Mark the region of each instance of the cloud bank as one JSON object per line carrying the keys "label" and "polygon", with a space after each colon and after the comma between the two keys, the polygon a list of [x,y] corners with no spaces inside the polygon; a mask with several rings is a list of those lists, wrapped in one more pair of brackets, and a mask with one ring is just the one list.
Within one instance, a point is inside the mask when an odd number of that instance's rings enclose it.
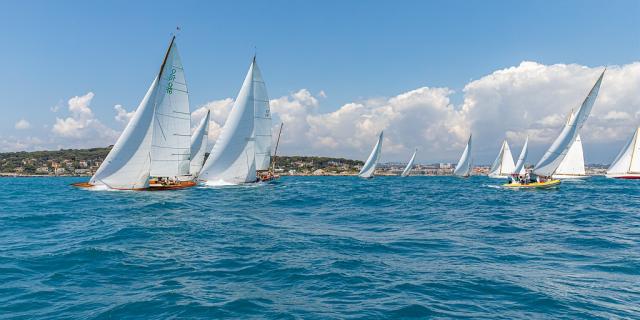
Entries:
{"label": "cloud bank", "polygon": [[[555,137],[572,109],[578,108],[604,67],[588,67],[575,64],[544,65],[536,62],[524,61],[518,65],[498,70],[466,84],[461,91],[464,100],[459,104],[453,104],[451,100],[454,90],[442,87],[424,87],[412,89],[390,97],[353,101],[338,107],[324,105],[325,91],[313,93],[306,89],[300,89],[284,96],[271,99],[271,107],[274,120],[274,133],[281,121],[285,123],[280,149],[283,154],[334,156],[365,159],[381,130],[385,131],[382,161],[406,161],[415,146],[419,149],[418,162],[456,161],[470,132],[475,136],[474,156],[478,163],[491,163],[504,137],[508,139],[514,152],[518,152],[526,136],[530,138],[532,150],[530,162],[534,162]],[[640,121],[640,96],[636,93],[640,85],[640,61],[625,65],[608,67],[592,114],[581,133],[587,161],[606,162],[612,159]],[[46,143],[66,146],[102,146],[115,143],[120,130],[111,129],[96,119],[90,107],[94,94],[90,92],[67,100],[69,117],[56,119],[52,127],[53,140]],[[232,97],[209,102],[196,108],[192,114],[192,126],[196,126],[209,109],[212,113],[209,136],[212,143],[217,138],[234,102]],[[127,123],[133,113],[116,104],[115,119],[122,124]],[[17,142],[6,138],[0,144],[0,148],[28,148],[29,142]]]}

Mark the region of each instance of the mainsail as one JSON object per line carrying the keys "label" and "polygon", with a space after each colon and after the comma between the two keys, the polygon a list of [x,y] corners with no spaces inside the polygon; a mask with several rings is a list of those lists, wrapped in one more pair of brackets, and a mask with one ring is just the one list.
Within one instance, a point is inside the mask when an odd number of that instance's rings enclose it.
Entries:
{"label": "mainsail", "polygon": [[510,148],[506,139],[505,139],[502,144],[500,151],[493,164],[488,175],[489,177],[494,178],[506,178],[514,171],[515,167],[513,159]]}
{"label": "mainsail", "polygon": [[272,122],[269,103],[266,86],[254,57],[254,68],[252,80],[253,82],[253,95],[255,118],[254,126],[256,170],[260,171],[269,169],[271,157],[272,141]]}
{"label": "mainsail", "polygon": [[402,177],[405,177],[409,175],[412,169],[414,164],[415,158],[417,152],[417,148],[416,148],[407,165],[401,174]]}
{"label": "mainsail", "polygon": [[207,146],[208,144],[208,134],[210,122],[210,110],[208,110],[206,116],[203,118],[191,137],[191,145],[190,149],[191,153],[190,172],[190,176],[196,177],[199,173],[203,165]]}
{"label": "mainsail", "polygon": [[524,167],[527,155],[528,155],[528,137],[527,137],[524,144],[523,149],[522,149],[514,169],[513,173],[522,175],[526,174],[526,170]]}
{"label": "mainsail", "polygon": [[360,177],[365,178],[369,178],[373,177],[376,166],[380,157],[382,145],[383,137],[383,132],[381,132],[377,141],[372,151],[364,165],[358,175]]}
{"label": "mainsail", "polygon": [[254,132],[255,112],[254,94],[256,62],[254,58],[230,113],[214,146],[201,171],[198,179],[206,183],[218,183],[239,184],[257,181],[256,170],[256,156]]}
{"label": "mainsail", "polygon": [[534,174],[545,177],[551,177],[556,171],[565,157],[571,145],[576,138],[578,134],[588,117],[590,113],[597,96],[605,71],[603,71],[578,110],[572,118],[564,127],[557,138],[534,168]]}
{"label": "mainsail", "polygon": [[610,166],[607,171],[607,177],[620,178],[640,178],[640,127],[638,127],[631,138],[626,144]]}
{"label": "mainsail", "polygon": [[[158,108],[164,112],[171,108],[182,112],[186,109],[188,118],[188,101],[182,68],[175,42],[175,37],[172,38],[159,72],[155,78],[125,129],[99,168],[89,182],[92,185],[102,185],[116,189],[135,189],[148,187],[151,171],[161,171],[165,166],[156,166],[157,162],[153,159],[164,159],[162,152],[154,152],[152,145],[158,146],[162,145],[153,143],[161,133],[154,131],[158,123],[164,123],[164,120],[157,118]],[[161,173],[173,173],[169,176],[176,176],[185,170],[176,170],[186,166],[187,170],[189,165],[188,144],[186,157],[179,151],[167,158],[174,164],[175,171]],[[170,94],[175,91],[169,90],[174,86],[185,93],[172,98]],[[182,127],[178,124],[166,131],[171,134],[184,132],[179,131]],[[171,136],[167,139],[172,143],[176,143],[178,149],[183,149],[179,139]],[[186,121],[188,129],[190,119]],[[170,70],[168,76],[165,70]],[[181,70],[179,74],[176,66]],[[185,133],[189,134],[189,128]],[[168,122],[174,124],[173,120]]]}
{"label": "mainsail", "polygon": [[190,139],[191,135],[190,128],[191,122],[189,108],[188,92],[182,64],[175,41],[172,40],[159,74],[159,82],[155,99],[155,120],[153,124],[153,134],[150,157],[151,161],[150,176],[159,177],[168,177],[185,176],[189,174],[190,158]]}
{"label": "mainsail", "polygon": [[470,176],[471,172],[472,163],[471,159],[472,143],[472,136],[470,135],[468,142],[463,152],[461,157],[456,166],[453,172],[453,174],[457,176],[466,177]]}

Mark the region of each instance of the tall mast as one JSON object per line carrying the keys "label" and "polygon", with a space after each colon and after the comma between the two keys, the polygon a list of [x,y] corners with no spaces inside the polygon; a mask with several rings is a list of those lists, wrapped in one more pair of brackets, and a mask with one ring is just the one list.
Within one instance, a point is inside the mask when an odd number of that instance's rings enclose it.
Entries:
{"label": "tall mast", "polygon": [[281,134],[283,126],[283,123],[281,123],[275,148],[272,163],[272,173],[275,173],[275,163],[277,155],[277,151]]}

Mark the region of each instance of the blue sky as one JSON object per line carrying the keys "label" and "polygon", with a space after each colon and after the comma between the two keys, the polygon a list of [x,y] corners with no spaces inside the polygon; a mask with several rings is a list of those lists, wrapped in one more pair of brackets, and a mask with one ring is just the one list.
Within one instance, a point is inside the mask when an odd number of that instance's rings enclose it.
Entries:
{"label": "blue sky", "polygon": [[[264,1],[260,2],[158,1],[6,1],[0,14],[0,31],[4,44],[0,59],[4,61],[0,108],[8,112],[0,120],[0,137],[46,134],[55,116],[50,110],[54,105],[64,108],[69,97],[93,92],[92,111],[106,126],[121,128],[114,118],[113,105],[121,104],[128,110],[135,108],[156,72],[171,33],[177,24],[182,28],[178,43],[185,67],[193,109],[209,101],[235,96],[255,49],[272,98],[282,97],[304,88],[312,93],[325,92],[319,111],[331,112],[350,102],[397,95],[419,87],[446,87],[456,92],[449,96],[454,104],[462,103],[464,86],[497,70],[519,65],[523,61],[533,61],[546,65],[562,63],[587,66],[624,65],[637,61],[640,50],[640,1],[359,1]],[[19,119],[28,119],[32,132],[16,132],[14,125]]]}

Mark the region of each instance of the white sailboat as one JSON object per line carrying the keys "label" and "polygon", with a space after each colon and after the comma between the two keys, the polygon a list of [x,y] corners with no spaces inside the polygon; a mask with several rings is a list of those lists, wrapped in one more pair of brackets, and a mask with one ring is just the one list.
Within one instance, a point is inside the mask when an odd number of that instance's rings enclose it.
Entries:
{"label": "white sailboat", "polygon": [[[181,177],[189,175],[190,157],[190,119],[188,93],[182,63],[179,56],[174,36],[171,40],[160,69],[129,123],[101,165],[88,183],[73,184],[79,187],[103,187],[113,189],[135,190],[152,188],[163,189],[176,189],[195,185],[189,181],[176,181]],[[177,179],[169,185],[162,183],[155,183],[150,177]]]}
{"label": "white sailboat", "polygon": [[607,171],[606,176],[610,178],[629,179],[640,179],[640,126],[635,131],[634,135],[631,138],[626,144],[610,166]]}
{"label": "white sailboat", "polygon": [[[246,183],[256,182],[258,165],[263,169],[265,162],[269,168],[271,142],[265,143],[267,134],[265,129],[266,119],[268,119],[270,132],[270,117],[265,85],[254,56],[248,72],[232,109],[213,148],[200,173],[198,180],[209,185],[241,184]],[[264,160],[267,151],[269,156]],[[256,132],[261,133],[258,138]],[[259,123],[257,128],[255,122]],[[259,115],[258,120],[255,115]]]}
{"label": "white sailboat", "polygon": [[519,175],[524,175],[526,174],[525,163],[528,153],[528,135],[527,137],[517,161],[514,169],[512,174]]}
{"label": "white sailboat", "polygon": [[454,175],[461,177],[468,177],[471,175],[472,163],[471,157],[472,145],[472,136],[470,135],[468,142],[463,152],[461,157],[456,166],[453,172]]}
{"label": "white sailboat", "polygon": [[381,132],[377,141],[372,151],[364,165],[358,175],[359,177],[364,178],[372,178],[378,162],[380,157],[382,145],[383,137],[383,132]]}
{"label": "white sailboat", "polygon": [[586,173],[584,161],[583,149],[581,141],[580,135],[577,135],[576,139],[571,146],[568,151],[565,157],[558,168],[553,176],[553,179],[582,179],[590,177]]}
{"label": "white sailboat", "polygon": [[208,145],[208,135],[210,123],[210,110],[208,110],[206,116],[203,118],[191,137],[191,156],[190,175],[193,177],[197,177],[204,163],[206,150]]}
{"label": "white sailboat", "polygon": [[564,127],[556,139],[533,169],[533,173],[538,177],[535,182],[522,184],[520,183],[513,183],[505,184],[504,187],[523,188],[540,188],[551,187],[559,184],[561,180],[551,179],[564,159],[571,145],[577,137],[580,130],[586,121],[596,100],[605,71],[603,71],[576,113]]}
{"label": "white sailboat", "polygon": [[505,139],[502,144],[501,148],[498,155],[494,161],[488,175],[491,178],[502,178],[506,179],[514,172],[515,166],[511,151],[508,143],[506,139]]}
{"label": "white sailboat", "polygon": [[409,161],[407,165],[401,174],[402,177],[407,177],[410,173],[413,167],[417,151],[417,147],[415,150],[414,148],[414,152]]}

